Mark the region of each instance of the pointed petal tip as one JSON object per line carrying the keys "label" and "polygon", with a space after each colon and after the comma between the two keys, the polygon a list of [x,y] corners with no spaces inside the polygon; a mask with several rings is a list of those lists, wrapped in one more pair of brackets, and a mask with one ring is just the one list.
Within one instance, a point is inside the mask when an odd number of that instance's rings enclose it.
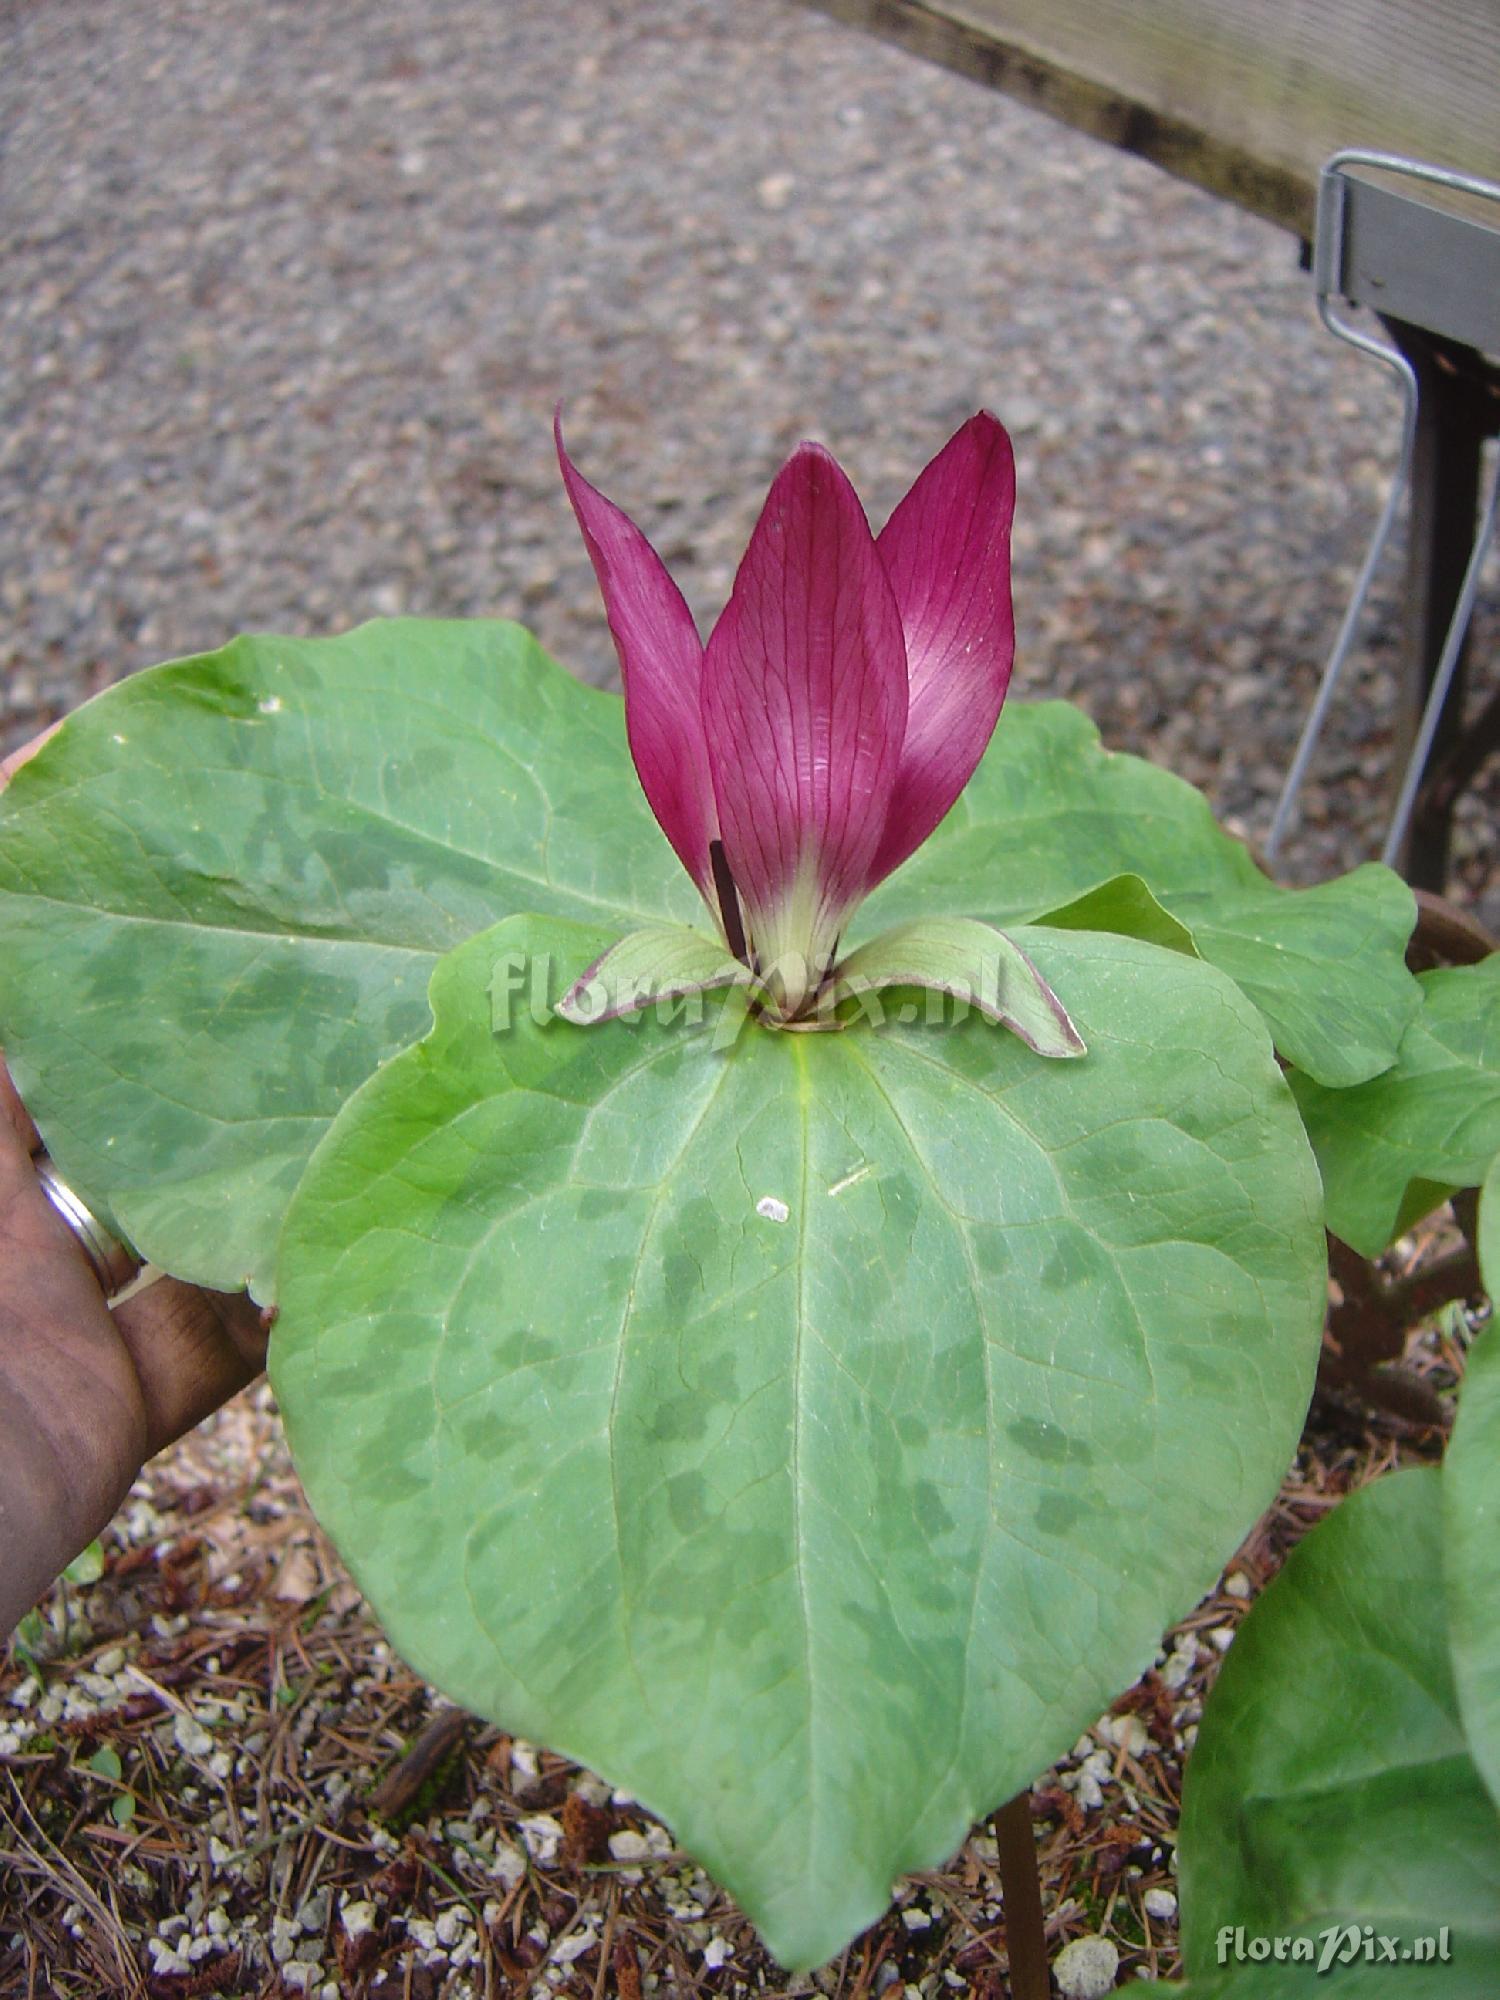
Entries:
{"label": "pointed petal tip", "polygon": [[647,801],[678,857],[705,897],[710,898],[709,843],[717,830],[700,703],[703,648],[689,608],[662,561],[640,528],[577,470],[565,447],[560,402],[554,415],[554,438],[564,485],[597,578],[620,663],[629,746]]}
{"label": "pointed petal tip", "polygon": [[825,445],[815,440],[803,439],[793,448],[773,478],[763,512],[773,514],[789,495],[804,492],[820,495],[832,488],[844,503],[851,503],[867,521],[865,510],[851,479],[834,453]]}
{"label": "pointed petal tip", "polygon": [[875,861],[874,880],[880,880],[919,847],[953,805],[989,743],[1008,688],[1015,646],[1010,587],[1010,540],[1015,501],[1015,465],[1009,436],[994,413],[982,409],[961,426],[918,476],[877,540],[899,606],[909,665],[909,716],[891,814]]}

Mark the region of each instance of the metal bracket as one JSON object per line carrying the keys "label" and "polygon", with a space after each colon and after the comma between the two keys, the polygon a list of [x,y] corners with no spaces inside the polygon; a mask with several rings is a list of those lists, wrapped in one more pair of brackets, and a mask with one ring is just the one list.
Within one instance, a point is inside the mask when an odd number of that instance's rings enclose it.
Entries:
{"label": "metal bracket", "polygon": [[[1438,207],[1411,189],[1411,183],[1444,189],[1490,207],[1500,220],[1500,185],[1395,155],[1350,148],[1334,154],[1320,173],[1313,272],[1319,315],[1330,331],[1391,369],[1403,395],[1399,463],[1313,702],[1278,802],[1266,848],[1268,862],[1277,857],[1411,476],[1418,423],[1418,373],[1405,353],[1356,327],[1338,311],[1339,300],[1482,353],[1500,353],[1500,230],[1465,209]],[[1418,791],[1463,648],[1500,502],[1499,453],[1456,603],[1436,662],[1381,857],[1391,865],[1402,852]]]}

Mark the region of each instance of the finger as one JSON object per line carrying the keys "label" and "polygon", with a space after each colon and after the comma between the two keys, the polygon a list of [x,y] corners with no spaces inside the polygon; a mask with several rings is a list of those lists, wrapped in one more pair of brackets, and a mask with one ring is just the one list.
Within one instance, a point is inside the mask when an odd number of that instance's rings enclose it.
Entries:
{"label": "finger", "polygon": [[145,1411],[148,1455],[154,1454],[202,1420],[263,1371],[268,1331],[263,1315],[246,1294],[235,1295],[213,1292],[165,1277],[118,1304],[113,1312],[114,1323],[132,1359]]}
{"label": "finger", "polygon": [[0,1053],[0,1129],[13,1133],[21,1142],[30,1156],[43,1149],[38,1131],[17,1092]]}
{"label": "finger", "polygon": [[16,771],[33,757],[62,726],[62,719],[50,725],[34,738],[0,761],[0,791],[4,788]]}

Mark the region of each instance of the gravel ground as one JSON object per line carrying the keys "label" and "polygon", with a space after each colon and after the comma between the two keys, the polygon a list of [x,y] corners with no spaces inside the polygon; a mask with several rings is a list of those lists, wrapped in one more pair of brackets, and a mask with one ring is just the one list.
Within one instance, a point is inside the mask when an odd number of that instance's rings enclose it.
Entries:
{"label": "gravel ground", "polygon": [[[656,534],[701,616],[717,610],[769,476],[799,435],[821,436],[844,458],[877,519],[961,417],[989,402],[1016,432],[1023,485],[1017,532],[1018,692],[1078,697],[1115,745],[1141,750],[1205,785],[1233,825],[1258,835],[1377,505],[1394,443],[1395,400],[1381,373],[1321,331],[1290,237],[1006,101],[778,0],[510,0],[368,0],[356,10],[329,0],[142,0],[101,10],[89,0],[12,0],[0,10],[0,384],[0,739],[7,746],[120,673],[260,627],[319,633],[388,611],[521,616],[578,673],[607,681],[614,658],[550,453],[548,414],[563,396],[580,460]],[[1288,872],[1312,879],[1371,852],[1394,657],[1394,582],[1375,611],[1358,684],[1321,768]],[[1463,816],[1461,889],[1494,907],[1493,783]],[[1480,651],[1495,658],[1493,608]]]}

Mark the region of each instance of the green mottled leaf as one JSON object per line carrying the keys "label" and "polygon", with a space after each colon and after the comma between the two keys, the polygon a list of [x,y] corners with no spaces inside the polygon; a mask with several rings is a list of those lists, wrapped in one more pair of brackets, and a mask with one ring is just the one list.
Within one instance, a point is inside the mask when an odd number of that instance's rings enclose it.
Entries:
{"label": "green mottled leaf", "polygon": [[1051,1058],[1077,1058],[1086,1052],[1066,1009],[1023,950],[1006,934],[969,918],[929,917],[897,926],[856,949],[844,963],[835,991],[837,998],[867,996],[895,986],[924,989],[976,1007],[986,1019],[1011,1029],[1036,1053]]}
{"label": "green mottled leaf", "polygon": [[[1446,1545],[1445,1575],[1450,1642],[1459,1701],[1473,1757],[1496,1803],[1500,1807],[1500,1341],[1493,1322],[1479,1335],[1469,1355],[1454,1432],[1443,1468]],[[1486,1285],[1493,1301],[1500,1293],[1500,1161],[1491,1164],[1480,1201],[1480,1254]]]}
{"label": "green mottled leaf", "polygon": [[[1299,1546],[1243,1624],[1210,1698],[1187,1771],[1179,1846],[1184,1958],[1192,1994],[1259,2000],[1345,1990],[1370,2000],[1492,2000],[1500,1970],[1500,1820],[1474,1766],[1461,1722],[1436,1584],[1444,1560],[1441,1473],[1416,1467],[1356,1491]],[[1359,1961],[1320,1977],[1315,1963],[1233,1962],[1233,1935],[1319,1937],[1326,1927],[1350,1924],[1397,1939],[1396,1963]],[[1437,1933],[1448,1926],[1452,1963],[1402,1962],[1398,1950]],[[1220,1930],[1230,1931],[1228,1965],[1219,1963]]]}
{"label": "green mottled leaf", "polygon": [[[1125,873],[1141,878],[1158,904],[1187,929],[1200,956],[1230,974],[1263,1012],[1282,1055],[1330,1087],[1353,1084],[1389,1068],[1420,997],[1402,956],[1416,917],[1412,894],[1391,871],[1372,864],[1310,890],[1286,891],[1263,876],[1247,849],[1217,826],[1200,791],[1139,758],[1104,752],[1092,723],[1065,703],[1007,707],[978,772],[939,830],[860,912],[860,934],[936,911],[967,914],[1001,926],[1040,920]],[[1127,898],[1114,894],[1103,927],[1136,930]]]}
{"label": "green mottled leaf", "polygon": [[525,1010],[493,1032],[493,965],[519,952],[582,970],[610,939],[599,929],[517,921],[445,958],[431,989],[436,1026],[369,1081],[322,1140],[286,1222],[271,1370],[308,1495],[405,1655],[458,1702],[582,1759],[644,1799],[742,1901],[786,1964],[824,1961],[881,1912],[898,1873],[942,1862],[975,1818],[1031,1780],[1150,1660],[1162,1629],[1197,1600],[1278,1487],[1310,1388],[1325,1294],[1319,1193],[1306,1141],[1257,1014],[1211,967],[1117,936],[1025,930],[1016,939],[1069,1004],[1090,1050],[1082,1061],[1048,1064],[984,1020],[800,1035],[740,1019],[737,1037],[642,1016],[582,1030]]}
{"label": "green mottled leaf", "polygon": [[1373,1257],[1452,1189],[1479,1184],[1500,1146],[1500,954],[1477,965],[1433,971],[1420,977],[1424,1006],[1404,1038],[1397,1063],[1387,1074],[1352,1089],[1331,1091],[1298,1074],[1291,1080],[1323,1174],[1329,1229],[1363,1255]]}
{"label": "green mottled leaf", "polygon": [[624,754],[618,699],[574,683],[515,625],[398,620],[370,624],[334,640],[239,639],[221,651],[142,673],[80,710],[0,797],[0,1042],[63,1175],[156,1263],[198,1281],[265,1292],[284,1205],[321,1130],[376,1064],[426,1028],[425,984],[439,955],[518,908],[604,919],[617,927],[690,910],[698,901],[651,820]]}
{"label": "green mottled leaf", "polygon": [[718,941],[687,925],[652,925],[633,932],[612,944],[573,984],[558,1003],[556,1012],[565,1020],[584,1026],[604,1023],[647,1006],[748,981],[749,971]]}

